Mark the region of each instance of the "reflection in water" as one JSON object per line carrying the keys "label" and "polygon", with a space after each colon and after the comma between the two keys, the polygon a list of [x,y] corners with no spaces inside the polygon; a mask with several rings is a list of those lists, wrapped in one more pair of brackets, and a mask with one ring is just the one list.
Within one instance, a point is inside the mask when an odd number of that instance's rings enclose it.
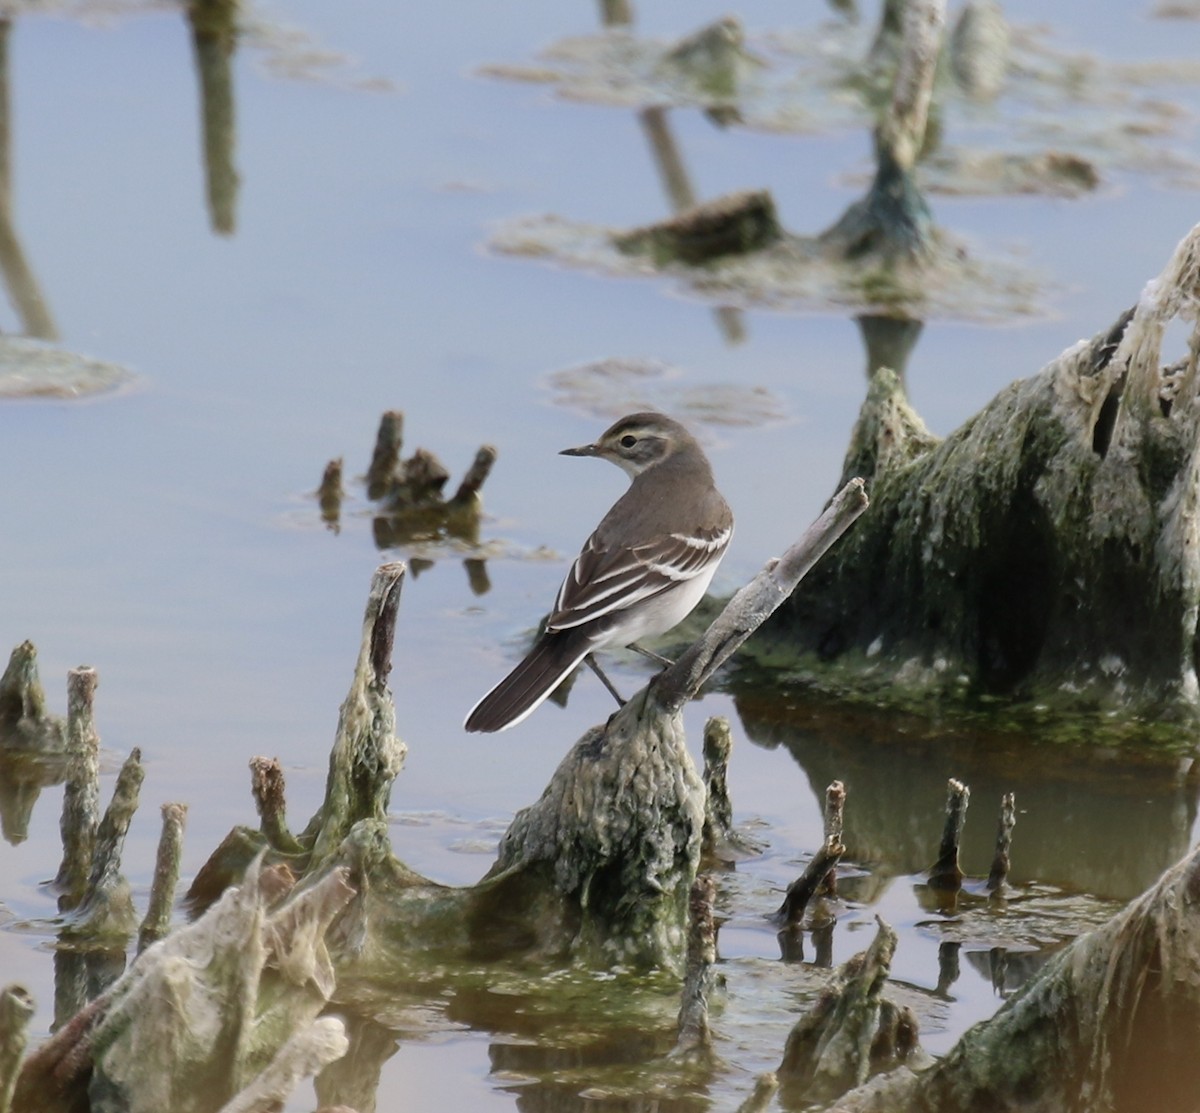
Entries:
{"label": "reflection in water", "polygon": [[1037,739],[981,729],[951,732],[926,721],[846,708],[774,689],[760,690],[743,683],[736,695],[736,704],[748,737],[761,746],[786,748],[805,773],[818,801],[831,780],[843,780],[847,790],[844,839],[848,859],[875,864],[883,875],[912,875],[927,869],[936,858],[946,778],[953,775],[971,786],[974,805],[964,833],[963,855],[968,874],[986,875],[995,833],[995,812],[1004,793],[1015,792],[1018,815],[1012,853],[1014,881],[1044,880],[1103,897],[1127,899],[1143,891],[1187,851],[1197,810],[1198,782],[1177,769],[1056,745],[1039,745]]}
{"label": "reflection in water", "polygon": [[[639,113],[639,120],[647,137],[658,173],[672,210],[677,213],[695,205],[697,201],[683,158],[668,124],[666,109],[650,106]],[[714,317],[727,344],[741,343],[747,337],[742,311],[732,306],[717,306],[714,310]]]}
{"label": "reflection in water", "polygon": [[631,0],[600,0],[601,20],[605,27],[622,26],[632,24],[634,16]]}
{"label": "reflection in water", "polygon": [[321,1107],[343,1107],[364,1112],[374,1109],[383,1066],[398,1050],[399,1040],[396,1033],[375,1020],[358,1014],[345,1014],[346,1032],[350,1047],[344,1056],[327,1065],[315,1079],[315,1090]]}
{"label": "reflection in water", "polygon": [[857,316],[855,320],[859,328],[867,358],[866,368],[868,380],[882,368],[888,368],[895,372],[901,383],[905,382],[908,362],[923,329],[923,322],[904,316],[887,316],[867,314]]}
{"label": "reflection in water", "polygon": [[0,17],[0,264],[13,306],[21,322],[21,331],[28,336],[49,340],[58,338],[58,331],[19,241],[12,216],[11,167],[11,121],[9,87],[9,41],[13,21]]}
{"label": "reflection in water", "polygon": [[238,8],[237,0],[190,0],[186,14],[191,28],[199,85],[208,207],[212,229],[220,235],[232,235],[236,225],[236,206],[239,178],[234,161],[235,139],[235,101],[233,88],[232,61],[237,43],[236,15]]}
{"label": "reflection in water", "polygon": [[36,754],[11,753],[0,750],[0,833],[7,842],[16,847],[28,837],[29,823],[35,805],[43,788],[61,783],[66,774],[66,761],[62,758],[49,758]]}
{"label": "reflection in water", "polygon": [[55,984],[54,1018],[51,1030],[56,1031],[73,1019],[87,1003],[93,1001],[108,989],[125,971],[127,956],[123,945],[109,950],[102,946],[88,945],[74,946],[72,942],[60,937],[54,956]]}

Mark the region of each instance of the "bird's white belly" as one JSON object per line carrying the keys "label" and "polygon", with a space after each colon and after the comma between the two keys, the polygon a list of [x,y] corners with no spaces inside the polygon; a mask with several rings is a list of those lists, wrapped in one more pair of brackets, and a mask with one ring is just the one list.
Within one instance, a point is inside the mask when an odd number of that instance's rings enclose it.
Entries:
{"label": "bird's white belly", "polygon": [[715,573],[719,561],[715,561],[697,576],[681,582],[678,586],[636,606],[631,614],[623,615],[620,623],[601,641],[597,643],[597,647],[610,645],[625,646],[643,639],[651,639],[665,633],[677,625],[692,612],[703,597]]}

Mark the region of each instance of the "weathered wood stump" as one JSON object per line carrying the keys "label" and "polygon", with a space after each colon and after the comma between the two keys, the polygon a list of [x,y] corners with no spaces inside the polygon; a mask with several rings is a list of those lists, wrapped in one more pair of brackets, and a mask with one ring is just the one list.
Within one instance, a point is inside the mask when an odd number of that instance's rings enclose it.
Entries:
{"label": "weathered wood stump", "polygon": [[868,476],[874,507],[871,517],[765,626],[754,644],[763,661],[782,666],[818,688],[898,705],[971,707],[980,697],[1004,697],[1045,717],[1045,711],[1117,713],[1095,724],[1098,730],[1148,734],[1158,722],[1194,723],[1200,704],[1196,667],[1197,617],[1200,613],[1200,383],[1195,363],[1200,337],[1193,327],[1186,359],[1167,362],[1160,353],[1166,328],[1174,318],[1193,318],[1200,305],[1200,232],[1198,227],[1184,238],[1160,278],[1148,284],[1136,307],[1090,341],[1077,343],[1033,377],[1015,382],[945,441],[932,437],[909,405],[898,377],[882,370],[873,379],[847,454],[844,474]]}

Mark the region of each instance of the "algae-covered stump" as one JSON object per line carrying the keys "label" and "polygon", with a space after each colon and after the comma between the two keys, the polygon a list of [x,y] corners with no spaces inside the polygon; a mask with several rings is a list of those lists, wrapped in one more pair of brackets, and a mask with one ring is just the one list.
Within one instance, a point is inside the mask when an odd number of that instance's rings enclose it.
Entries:
{"label": "algae-covered stump", "polygon": [[1175,319],[1193,319],[1200,308],[1200,231],[1197,227],[1183,239],[1160,278],[1148,284],[1136,307],[1090,341],[1075,344],[1037,374],[1012,384],[945,441],[931,436],[907,401],[899,378],[881,370],[870,386],[844,465],[845,474],[867,476],[874,507],[872,514],[767,623],[754,643],[764,663],[782,667],[823,690],[892,703],[965,707],[980,697],[1004,697],[1030,709],[1102,713],[1097,730],[1140,730],[1137,720],[1194,722],[1200,701],[1196,667],[1197,616],[1200,612],[1200,381],[1195,369],[1200,337],[1193,324],[1188,355],[1181,363],[1165,359],[1161,350],[1167,326]]}

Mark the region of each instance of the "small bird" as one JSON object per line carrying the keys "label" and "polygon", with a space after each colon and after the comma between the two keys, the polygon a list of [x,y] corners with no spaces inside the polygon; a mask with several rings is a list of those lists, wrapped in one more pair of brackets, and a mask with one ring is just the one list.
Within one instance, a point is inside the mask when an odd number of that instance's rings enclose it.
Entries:
{"label": "small bird", "polygon": [[612,692],[617,694],[589,655],[609,645],[642,648],[633,643],[665,633],[685,618],[701,600],[725,552],[733,532],[733,514],[715,486],[710,464],[698,443],[682,424],[657,412],[639,412],[618,420],[595,443],[565,450],[560,454],[608,459],[630,475],[631,485],[600,522],[567,573],[541,635],[523,661],[470,711],[463,726],[472,733],[506,730],[528,717],[581,662],[587,658]]}

